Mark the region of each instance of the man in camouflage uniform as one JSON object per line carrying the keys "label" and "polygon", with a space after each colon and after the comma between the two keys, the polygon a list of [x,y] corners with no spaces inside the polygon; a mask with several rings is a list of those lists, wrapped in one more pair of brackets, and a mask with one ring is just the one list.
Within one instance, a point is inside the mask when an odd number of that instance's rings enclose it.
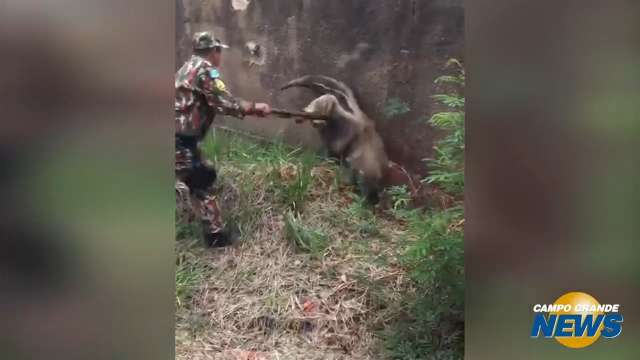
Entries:
{"label": "man in camouflage uniform", "polygon": [[198,144],[203,139],[217,114],[229,115],[242,119],[245,115],[267,116],[272,111],[268,104],[250,102],[235,98],[230,94],[221,78],[218,69],[221,63],[222,49],[229,48],[213,36],[211,32],[195,33],[193,40],[194,55],[177,71],[175,78],[176,95],[175,100],[175,134],[176,148],[175,169],[178,191],[185,190],[189,193],[193,211],[202,223],[205,243],[209,246],[226,246],[230,239],[225,231],[215,197],[211,192],[211,188],[216,178],[216,171],[211,162],[202,158]]}

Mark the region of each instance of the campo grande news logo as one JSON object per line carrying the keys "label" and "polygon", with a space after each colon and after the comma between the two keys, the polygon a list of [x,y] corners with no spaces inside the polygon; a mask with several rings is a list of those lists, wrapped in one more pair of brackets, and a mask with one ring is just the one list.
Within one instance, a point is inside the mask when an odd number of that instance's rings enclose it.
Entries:
{"label": "campo grande news logo", "polygon": [[601,304],[592,296],[583,292],[570,292],[563,295],[552,304],[537,304],[533,306],[534,318],[531,333],[531,338],[554,338],[561,344],[570,348],[583,348],[593,344],[601,337],[608,338],[616,338],[621,334],[622,330],[623,317],[620,313],[620,304]]}

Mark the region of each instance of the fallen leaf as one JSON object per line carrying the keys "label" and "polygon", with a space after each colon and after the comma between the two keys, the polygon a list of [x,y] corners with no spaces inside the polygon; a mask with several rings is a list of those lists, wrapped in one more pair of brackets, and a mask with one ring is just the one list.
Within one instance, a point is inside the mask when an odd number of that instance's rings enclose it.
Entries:
{"label": "fallen leaf", "polygon": [[311,299],[306,299],[303,304],[303,312],[307,314],[314,312],[316,305]]}
{"label": "fallen leaf", "polygon": [[292,164],[288,164],[280,167],[280,175],[281,179],[288,182],[292,181],[296,178],[298,174],[298,170],[296,166]]}

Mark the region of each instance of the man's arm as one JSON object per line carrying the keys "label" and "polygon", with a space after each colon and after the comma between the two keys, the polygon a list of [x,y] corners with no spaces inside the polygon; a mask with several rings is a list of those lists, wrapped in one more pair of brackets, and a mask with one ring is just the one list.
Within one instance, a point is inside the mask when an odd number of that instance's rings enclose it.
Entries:
{"label": "man's arm", "polygon": [[208,104],[216,109],[220,113],[233,116],[238,118],[242,118],[247,115],[267,116],[271,111],[269,105],[260,103],[255,103],[236,98],[228,91],[223,81],[218,77],[217,70],[213,69],[207,71],[200,76],[201,88],[207,100]]}

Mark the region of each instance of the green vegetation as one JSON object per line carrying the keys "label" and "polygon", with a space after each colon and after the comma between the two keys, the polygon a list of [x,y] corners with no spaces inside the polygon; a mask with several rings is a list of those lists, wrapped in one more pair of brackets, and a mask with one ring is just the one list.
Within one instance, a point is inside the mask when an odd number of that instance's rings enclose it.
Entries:
{"label": "green vegetation", "polygon": [[298,216],[291,212],[285,216],[285,235],[287,239],[296,249],[309,252],[317,258],[321,258],[324,252],[327,248],[329,244],[329,238],[324,232],[310,227],[304,224],[299,215]]}
{"label": "green vegetation", "polygon": [[187,305],[186,304],[192,297],[194,292],[197,288],[207,272],[207,270],[204,264],[198,261],[192,253],[184,252],[178,256],[176,263],[176,305],[180,308]]}
{"label": "green vegetation", "polygon": [[457,90],[464,87],[465,73],[461,63],[456,60],[450,60],[447,65],[448,69],[453,67],[454,74],[440,77],[434,82],[449,88],[450,93],[437,95],[433,97],[436,101],[448,107],[450,111],[438,112],[427,121],[434,127],[445,131],[447,135],[434,146],[435,158],[427,160],[430,168],[430,175],[424,180],[429,183],[437,185],[450,194],[458,196],[463,194],[464,188],[464,124],[465,114],[464,109],[465,99]]}
{"label": "green vegetation", "polygon": [[407,113],[411,110],[408,103],[404,102],[400,99],[395,97],[387,100],[383,112],[388,120],[389,119]]}
{"label": "green vegetation", "polygon": [[402,217],[402,210],[407,209],[411,201],[411,197],[408,190],[406,185],[401,186],[394,186],[387,190],[387,193],[391,196],[392,202],[392,213],[398,216],[398,217]]}
{"label": "green vegetation", "polygon": [[[311,168],[322,161],[316,154],[286,145],[281,140],[271,143],[263,142],[263,143],[240,136],[217,134],[208,138],[203,145],[203,150],[213,160],[247,168],[250,172],[253,167],[267,168],[269,184],[274,191],[277,202],[297,211],[302,211],[312,183]],[[250,186],[250,182],[244,185]],[[247,188],[243,190],[253,190]]]}
{"label": "green vegetation", "polygon": [[406,189],[395,188],[390,190],[394,200],[393,214],[407,222],[410,245],[401,260],[415,286],[415,292],[405,298],[405,314],[396,326],[385,332],[387,345],[391,358],[407,360],[414,359],[462,359],[464,350],[464,270],[463,237],[464,214],[462,204],[464,185],[464,97],[459,94],[465,79],[464,69],[459,61],[452,60],[447,63],[448,68],[453,68],[453,74],[440,77],[434,83],[444,87],[447,93],[434,96],[435,100],[446,106],[448,110],[433,115],[429,121],[430,125],[445,132],[445,136],[434,145],[434,158],[427,161],[431,173],[423,181],[442,190],[457,199],[455,205],[447,209],[407,209]]}
{"label": "green vegetation", "polygon": [[431,211],[427,213],[412,212],[406,216],[412,243],[402,258],[403,265],[407,268],[409,276],[414,283],[416,291],[405,299],[405,316],[401,318],[401,322],[386,332],[387,346],[393,359],[463,359],[464,290],[463,226],[462,207],[455,207],[441,211]]}
{"label": "green vegetation", "polygon": [[295,211],[302,211],[306,200],[309,194],[310,188],[312,184],[312,177],[311,172],[313,165],[319,162],[319,159],[314,155],[306,152],[302,152],[296,161],[292,163],[291,160],[281,162],[278,171],[273,173],[272,183],[275,187],[277,194],[278,201],[282,204]]}

